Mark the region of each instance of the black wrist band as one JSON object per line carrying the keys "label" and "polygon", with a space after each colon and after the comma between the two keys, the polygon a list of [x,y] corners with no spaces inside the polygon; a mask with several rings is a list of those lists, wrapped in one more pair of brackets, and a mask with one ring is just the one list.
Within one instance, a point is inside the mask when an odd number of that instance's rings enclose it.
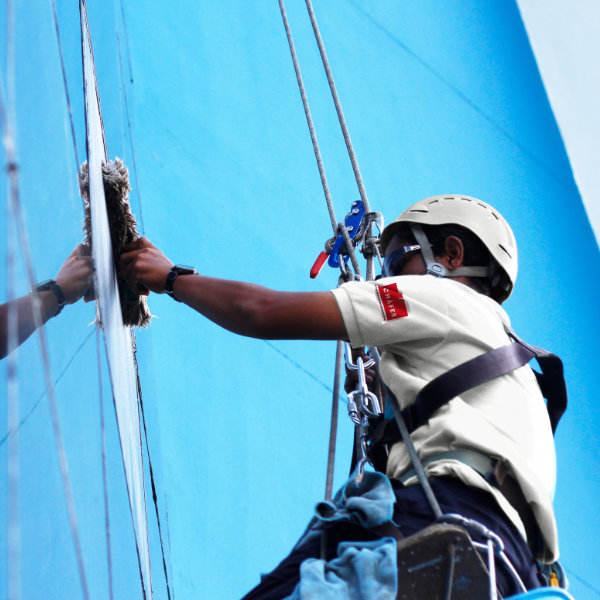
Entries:
{"label": "black wrist band", "polygon": [[197,274],[196,268],[183,265],[174,265],[168,273],[163,291],[176,301],[181,302],[175,295],[173,289],[173,285],[175,281],[179,275],[186,275]]}
{"label": "black wrist band", "polygon": [[167,276],[164,291],[166,293],[173,299],[178,302],[182,302],[175,296],[173,289],[173,285],[176,278],[178,277],[179,273],[172,268],[169,272]]}
{"label": "black wrist band", "polygon": [[57,316],[63,309],[66,304],[66,299],[64,294],[60,286],[55,282],[57,281],[50,279],[52,280],[47,280],[38,284],[31,289],[36,291],[38,293],[45,291],[51,291],[55,295],[58,304],[56,312],[53,316]]}

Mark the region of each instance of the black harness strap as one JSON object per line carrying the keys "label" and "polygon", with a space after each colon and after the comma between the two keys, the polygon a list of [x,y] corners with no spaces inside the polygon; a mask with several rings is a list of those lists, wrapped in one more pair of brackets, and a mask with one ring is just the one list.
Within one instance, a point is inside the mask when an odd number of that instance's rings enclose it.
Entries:
{"label": "black harness strap", "polygon": [[[402,410],[402,414],[410,433],[427,422],[436,411],[452,399],[471,389],[523,366],[535,357],[543,373],[534,372],[543,395],[547,401],[547,407],[553,434],[567,406],[567,394],[562,361],[559,357],[545,350],[531,346],[519,338],[509,327],[505,325],[506,331],[515,342],[491,351],[463,363],[439,376],[423,387],[416,397],[415,403]],[[385,421],[385,425],[381,423],[374,424],[374,442],[390,443],[401,438],[396,421]]]}

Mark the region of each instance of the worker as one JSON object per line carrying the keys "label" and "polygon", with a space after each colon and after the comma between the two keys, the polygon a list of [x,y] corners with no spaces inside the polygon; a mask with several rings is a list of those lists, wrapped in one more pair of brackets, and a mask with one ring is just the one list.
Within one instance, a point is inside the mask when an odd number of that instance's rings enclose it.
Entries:
{"label": "worker", "polygon": [[[413,403],[418,392],[432,379],[468,360],[511,342],[504,325],[509,319],[500,305],[511,294],[517,273],[517,249],[513,232],[502,216],[490,205],[469,196],[446,195],[427,198],[411,206],[382,231],[380,245],[384,260],[383,278],[371,282],[353,281],[329,292],[281,292],[246,283],[202,276],[193,268],[174,264],[145,237],[128,245],[122,257],[123,272],[133,290],[141,284],[154,293],[166,293],[234,333],[258,338],[348,340],[353,348],[376,347],[381,351],[380,376],[403,408]],[[538,573],[538,561],[553,562],[559,554],[552,496],[555,483],[555,454],[552,430],[545,404],[533,371],[526,365],[470,390],[444,405],[411,435],[442,511],[477,520],[503,540],[508,557],[529,590],[544,585]],[[412,467],[403,442],[392,445],[385,470],[395,492],[394,522],[406,537],[430,525],[435,520],[415,476],[406,478]],[[304,559],[321,555],[320,541],[309,536],[246,596],[246,600],[284,599],[294,591]],[[338,541],[373,540],[377,535],[354,524],[336,522],[319,526],[327,528],[327,557],[334,557]],[[509,572],[500,566],[497,575],[499,592],[505,597],[520,592]],[[477,457],[487,460],[490,471],[485,473]]]}
{"label": "worker", "polygon": [[[16,346],[21,344],[40,326],[44,324],[51,318],[60,314],[65,305],[74,303],[86,294],[92,287],[92,278],[93,272],[92,259],[88,252],[86,247],[80,244],[73,251],[64,262],[55,278],[41,283],[35,286],[31,293],[0,305],[0,360],[15,348],[9,348],[9,318],[12,312],[16,318]],[[35,317],[33,291],[37,295],[39,302],[39,321]],[[85,300],[92,299],[90,294]]]}

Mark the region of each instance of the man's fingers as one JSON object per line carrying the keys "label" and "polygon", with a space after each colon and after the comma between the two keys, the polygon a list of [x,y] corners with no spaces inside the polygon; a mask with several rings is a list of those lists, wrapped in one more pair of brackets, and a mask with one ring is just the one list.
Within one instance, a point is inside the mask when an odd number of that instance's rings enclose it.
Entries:
{"label": "man's fingers", "polygon": [[138,248],[137,249],[128,251],[120,256],[120,260],[123,265],[128,265],[136,260],[140,254],[147,250]]}
{"label": "man's fingers", "polygon": [[139,250],[144,248],[153,246],[149,240],[145,237],[141,237],[134,241],[124,245],[123,248],[124,251],[129,252],[135,250]]}
{"label": "man's fingers", "polygon": [[136,273],[135,268],[135,263],[131,262],[130,264],[122,264],[122,274],[123,278],[134,294],[148,296],[150,292],[149,288],[141,281],[139,279]]}

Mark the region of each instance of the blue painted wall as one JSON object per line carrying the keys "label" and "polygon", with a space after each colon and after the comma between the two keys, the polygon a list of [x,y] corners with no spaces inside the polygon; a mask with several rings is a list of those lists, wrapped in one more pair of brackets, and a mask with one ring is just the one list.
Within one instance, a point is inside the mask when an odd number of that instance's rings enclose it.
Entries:
{"label": "blue painted wall", "polygon": [[[441,192],[476,195],[496,206],[513,225],[520,248],[520,279],[507,308],[520,335],[564,357],[572,404],[557,434],[559,474],[556,502],[563,560],[578,600],[596,599],[594,544],[600,532],[596,498],[600,490],[592,344],[600,332],[596,312],[600,258],[515,3],[466,1],[452,3],[337,0],[314,5],[371,203],[390,220],[414,200]],[[193,264],[204,274],[252,281],[285,290],[324,290],[337,285],[333,271],[310,281],[308,271],[331,231],[278,7],[276,1],[147,3],[91,3],[88,7],[110,156],[123,156],[133,173],[127,106],[139,178],[133,181],[132,204],[147,236],[176,262]],[[175,599],[241,597],[290,550],[323,493],[335,344],[320,342],[266,342],[233,336],[166,297],[150,297],[153,325],[137,334],[147,423],[170,576]],[[17,116],[21,193],[37,280],[53,276],[80,237],[82,210],[50,3],[34,1],[17,9]],[[93,307],[80,303],[47,325],[51,360],[92,599],[108,597],[102,478],[99,384]],[[18,351],[21,412],[26,421],[20,429],[22,572],[23,598],[81,597],[36,339],[31,339]],[[358,195],[303,1],[289,0],[287,7],[338,217],[342,218]],[[106,367],[101,372],[106,430],[115,597],[141,597]],[[71,2],[57,4],[80,156],[85,149],[81,91],[78,12]],[[155,597],[166,598],[155,519],[149,495]],[[349,422],[341,421],[336,485],[342,484],[348,468],[352,433]],[[0,532],[0,581],[6,581],[6,534]],[[0,248],[1,297],[6,298],[6,248]],[[20,260],[19,293],[29,289]],[[1,467],[0,489],[6,490],[6,467]],[[0,440],[7,428],[4,410],[0,419]],[[7,443],[1,443],[0,454],[6,465]],[[0,513],[8,500],[2,491]]]}

